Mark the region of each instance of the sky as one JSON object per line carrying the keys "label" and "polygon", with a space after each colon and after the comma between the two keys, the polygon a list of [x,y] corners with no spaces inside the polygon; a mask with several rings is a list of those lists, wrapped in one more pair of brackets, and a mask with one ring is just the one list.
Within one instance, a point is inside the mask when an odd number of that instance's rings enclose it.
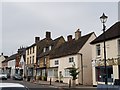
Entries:
{"label": "sky", "polygon": [[33,44],[35,40],[34,39],[36,36],[41,38],[40,39],[46,38],[45,37],[45,35],[46,31],[50,31],[53,39],[58,38],[56,37],[62,36],[66,39],[67,35],[73,35],[73,39],[75,31],[79,28],[82,32],[82,36],[87,34],[93,32],[98,36],[102,33],[102,24],[99,18],[102,14],[104,12],[108,17],[108,19],[106,23],[106,27],[108,28],[118,21],[118,10],[119,12],[118,6],[118,2],[109,1],[103,2],[92,2],[84,1],[79,2],[76,0],[72,1],[72,0],[69,1],[55,2],[55,0],[52,0],[52,2],[45,0],[44,2],[42,1],[40,2],[36,0],[32,1],[32,0],[24,2],[23,0],[17,0],[20,2],[16,2],[15,0],[5,0],[0,3],[0,13],[1,11],[0,18],[1,22],[0,23],[0,32],[1,36],[0,41],[1,45],[0,46],[0,53],[4,52],[4,55],[8,55],[9,56],[17,52],[21,45],[22,46],[26,47],[31,45]]}

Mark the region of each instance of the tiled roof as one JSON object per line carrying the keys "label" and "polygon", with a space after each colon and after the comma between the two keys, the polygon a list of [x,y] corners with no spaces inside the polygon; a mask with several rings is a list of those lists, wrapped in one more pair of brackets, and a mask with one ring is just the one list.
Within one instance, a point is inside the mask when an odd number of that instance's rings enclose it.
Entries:
{"label": "tiled roof", "polygon": [[17,54],[18,53],[14,54],[7,58],[8,60],[9,61],[15,59],[16,59]]}
{"label": "tiled roof", "polygon": [[[120,21],[118,22],[117,22],[108,29],[105,33],[106,39],[105,38],[106,41],[109,40],[113,39],[118,38],[120,37]],[[91,42],[91,44],[100,43],[98,42],[103,42],[104,40],[104,34],[101,34],[101,35],[96,38],[96,39]]]}
{"label": "tiled roof", "polygon": [[28,49],[36,45],[36,43],[33,43],[33,44],[26,48],[27,49]]}
{"label": "tiled roof", "polygon": [[17,53],[10,56],[3,61],[2,62],[2,63],[5,62],[15,59],[16,59],[17,54]]}
{"label": "tiled roof", "polygon": [[[37,57],[39,58],[47,55],[51,53],[56,47],[57,42],[61,39],[64,39],[63,36],[61,36],[53,40],[49,40],[51,41],[44,40],[40,42],[40,49],[39,53]],[[52,49],[49,51],[43,52],[43,49],[48,46],[52,46]]]}
{"label": "tiled roof", "polygon": [[59,47],[54,50],[50,55],[51,60],[52,58],[56,58],[65,56],[69,55],[73,55],[79,52],[79,51],[87,41],[89,38],[93,33],[94,32],[91,33],[81,37],[77,40],[74,39],[70,41],[64,43]]}

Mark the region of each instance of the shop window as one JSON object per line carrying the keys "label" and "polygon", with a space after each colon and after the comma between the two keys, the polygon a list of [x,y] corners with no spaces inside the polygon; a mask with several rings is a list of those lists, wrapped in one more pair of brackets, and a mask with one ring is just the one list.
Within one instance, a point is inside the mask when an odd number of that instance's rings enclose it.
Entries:
{"label": "shop window", "polygon": [[51,77],[53,76],[53,69],[49,69],[48,72],[48,76]]}
{"label": "shop window", "polygon": [[[100,67],[96,67],[96,80],[101,82],[105,82],[105,67],[103,66],[98,66]],[[112,82],[113,80],[113,75],[112,77],[113,73],[113,69],[112,66],[108,66],[106,67],[107,69],[107,74],[108,82]]]}

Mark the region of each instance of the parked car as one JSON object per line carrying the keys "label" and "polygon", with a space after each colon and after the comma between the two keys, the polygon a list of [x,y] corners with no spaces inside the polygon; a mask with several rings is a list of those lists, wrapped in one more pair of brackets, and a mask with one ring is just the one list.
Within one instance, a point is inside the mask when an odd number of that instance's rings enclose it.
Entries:
{"label": "parked car", "polygon": [[0,73],[0,79],[3,80],[7,80],[7,74],[5,73]]}
{"label": "parked car", "polygon": [[0,90],[29,90],[27,87],[21,84],[17,83],[0,83]]}
{"label": "parked car", "polygon": [[23,77],[18,74],[15,74],[13,77],[14,80],[23,80]]}
{"label": "parked car", "polygon": [[7,78],[10,78],[10,74],[7,74]]}

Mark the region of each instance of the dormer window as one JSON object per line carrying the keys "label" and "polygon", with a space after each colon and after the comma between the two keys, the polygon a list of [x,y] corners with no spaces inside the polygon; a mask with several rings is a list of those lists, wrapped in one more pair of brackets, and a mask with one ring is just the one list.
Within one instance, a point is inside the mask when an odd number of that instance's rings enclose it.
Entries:
{"label": "dormer window", "polygon": [[46,52],[46,48],[45,49],[44,47],[43,52]]}
{"label": "dormer window", "polygon": [[49,51],[49,47],[46,47],[46,51]]}
{"label": "dormer window", "polygon": [[49,50],[53,49],[52,48],[52,46],[49,46]]}
{"label": "dormer window", "polygon": [[47,46],[49,47],[45,47],[43,50],[43,52],[46,52],[51,50],[52,46]]}

